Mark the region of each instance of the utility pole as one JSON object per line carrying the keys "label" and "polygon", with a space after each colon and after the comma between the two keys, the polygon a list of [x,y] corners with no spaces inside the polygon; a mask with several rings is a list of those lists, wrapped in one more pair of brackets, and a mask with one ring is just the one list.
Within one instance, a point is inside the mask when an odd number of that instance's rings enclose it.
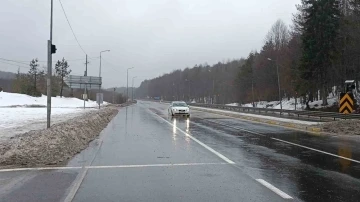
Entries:
{"label": "utility pole", "polygon": [[[281,93],[280,78],[279,73],[279,69],[278,60],[273,60],[270,58],[266,58],[270,61],[271,61],[275,62],[277,71],[278,88],[279,99],[281,111],[282,111],[282,104]],[[280,113],[281,115],[281,112]]]}
{"label": "utility pole", "polygon": [[[133,67],[129,68],[127,70],[127,89],[126,100],[128,96],[129,95],[128,92],[128,72],[129,70],[135,68]],[[127,100],[126,101],[127,103]]]}
{"label": "utility pole", "polygon": [[[84,110],[85,108],[85,97],[86,99],[87,97],[87,87],[85,83],[84,93],[83,97],[84,103]],[[86,65],[85,74],[84,76],[87,76],[87,66],[88,62],[87,57],[87,53],[86,56],[86,60],[85,67]],[[86,97],[85,96],[86,94]]]}
{"label": "utility pole", "polygon": [[116,88],[114,88],[113,95],[113,104],[115,104],[115,92]]}
{"label": "utility pole", "polygon": [[53,0],[51,0],[51,6],[50,25],[50,40],[48,40],[48,54],[47,69],[48,73],[47,84],[47,128],[50,128],[51,122],[50,123],[51,119],[51,85],[52,67],[52,39],[53,21]]}
{"label": "utility pole", "polygon": [[213,79],[213,93],[212,104],[214,104],[214,98],[216,97],[215,92],[214,88],[215,90],[215,79]]}
{"label": "utility pole", "polygon": [[[102,69],[101,62],[101,53],[105,52],[109,52],[111,50],[103,50],[105,51],[101,51],[100,54],[100,60],[99,75],[99,79],[101,79],[101,67]],[[99,95],[99,99],[98,102],[99,100],[98,104],[99,110],[100,108],[100,97],[101,89],[101,85],[99,85],[99,93],[98,91]]]}

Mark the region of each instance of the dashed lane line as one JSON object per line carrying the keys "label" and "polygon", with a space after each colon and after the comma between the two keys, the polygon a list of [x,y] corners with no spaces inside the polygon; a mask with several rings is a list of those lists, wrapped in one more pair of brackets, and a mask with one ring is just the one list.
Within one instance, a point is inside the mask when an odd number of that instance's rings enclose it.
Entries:
{"label": "dashed lane line", "polygon": [[[334,154],[320,150],[309,147],[302,145],[298,144],[283,140],[276,138],[270,138],[270,139],[278,141],[295,146],[301,147],[306,149],[314,151],[328,155],[335,157],[340,158],[357,163],[360,163],[360,161],[349,158]],[[213,121],[206,120],[209,122],[210,122],[225,126],[246,132],[257,135],[264,136],[266,136],[265,135],[255,132],[251,131],[241,128],[235,127],[228,125],[220,123]]]}
{"label": "dashed lane line", "polygon": [[149,110],[149,112],[155,115],[162,120],[174,128],[175,128],[186,136],[188,137],[214,154],[219,157],[226,162],[230,164],[235,164],[235,162],[234,162],[220,153],[216,151],[207,145],[197,139],[181,129],[175,125],[165,119],[157,114]]}
{"label": "dashed lane line", "polygon": [[262,179],[256,179],[257,182],[258,180],[258,182],[266,187],[280,196],[285,199],[293,199],[293,198],[284,192],[277,188],[271,184]]}
{"label": "dashed lane line", "polygon": [[360,163],[360,161],[345,157],[337,155],[327,152],[316,149],[309,147],[294,143],[279,139],[275,138],[271,138],[271,139],[279,141],[284,143],[291,144],[291,145],[300,147],[314,151],[329,155],[340,158],[350,161],[357,163]]}
{"label": "dashed lane line", "polygon": [[224,124],[214,121],[206,120],[206,121],[220,125],[235,129],[249,133],[254,135],[265,136],[263,137],[267,136],[259,133],[244,129],[244,128],[235,127],[230,125]]}

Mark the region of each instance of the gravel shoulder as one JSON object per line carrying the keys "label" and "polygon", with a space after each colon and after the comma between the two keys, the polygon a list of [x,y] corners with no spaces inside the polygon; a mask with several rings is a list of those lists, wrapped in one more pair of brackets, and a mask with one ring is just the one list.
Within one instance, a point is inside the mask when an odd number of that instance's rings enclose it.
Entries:
{"label": "gravel shoulder", "polygon": [[66,161],[87,147],[90,142],[96,138],[118,112],[119,106],[108,106],[98,110],[93,110],[81,115],[53,125],[50,129],[35,130],[24,133],[3,141],[0,144],[0,167],[39,166],[62,164],[68,162]]}
{"label": "gravel shoulder", "polygon": [[331,134],[336,135],[360,135],[360,120],[341,120],[343,121],[339,121],[329,122],[321,124],[322,128],[322,132]]}

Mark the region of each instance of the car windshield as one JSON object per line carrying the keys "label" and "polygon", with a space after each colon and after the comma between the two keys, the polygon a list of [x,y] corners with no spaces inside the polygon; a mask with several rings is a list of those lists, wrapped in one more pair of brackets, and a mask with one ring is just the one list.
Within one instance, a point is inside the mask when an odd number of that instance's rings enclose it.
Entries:
{"label": "car windshield", "polygon": [[187,104],[183,102],[179,102],[177,103],[173,103],[172,106],[177,107],[187,107]]}
{"label": "car windshield", "polygon": [[13,201],[43,202],[48,201],[90,202],[105,201],[207,201],[261,201],[360,201],[360,0],[105,0],[0,0],[0,88],[0,202]]}

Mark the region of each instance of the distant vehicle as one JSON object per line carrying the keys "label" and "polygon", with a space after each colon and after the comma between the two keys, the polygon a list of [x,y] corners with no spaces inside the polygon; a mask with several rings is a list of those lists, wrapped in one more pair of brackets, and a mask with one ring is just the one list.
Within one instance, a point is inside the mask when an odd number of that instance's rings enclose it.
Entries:
{"label": "distant vehicle", "polygon": [[184,115],[189,117],[190,115],[190,111],[189,107],[185,102],[181,101],[175,101],[171,103],[168,109],[168,113],[172,115],[172,116],[179,115]]}
{"label": "distant vehicle", "polygon": [[154,97],[154,100],[160,100],[162,98],[158,97]]}

